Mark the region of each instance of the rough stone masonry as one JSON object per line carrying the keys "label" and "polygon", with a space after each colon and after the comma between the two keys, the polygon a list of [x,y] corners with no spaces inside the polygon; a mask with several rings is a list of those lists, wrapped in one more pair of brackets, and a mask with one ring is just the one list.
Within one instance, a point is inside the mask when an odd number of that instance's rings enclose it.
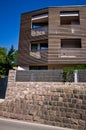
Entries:
{"label": "rough stone masonry", "polygon": [[15,71],[11,70],[9,74],[8,85],[7,90],[6,97],[4,101],[0,103],[0,116],[3,117],[21,120],[25,120],[25,121],[41,123],[45,124],[71,128],[79,130],[86,130],[86,83],[70,83],[44,82],[15,82]]}

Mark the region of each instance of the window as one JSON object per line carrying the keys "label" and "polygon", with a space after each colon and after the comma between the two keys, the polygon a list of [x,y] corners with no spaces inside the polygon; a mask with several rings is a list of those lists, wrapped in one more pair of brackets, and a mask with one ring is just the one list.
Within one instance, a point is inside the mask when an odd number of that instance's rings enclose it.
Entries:
{"label": "window", "polygon": [[45,14],[41,14],[32,16],[32,27],[33,29],[37,29],[45,27],[49,26],[48,25],[48,13],[43,13]]}
{"label": "window", "polygon": [[47,43],[43,43],[41,44],[40,45],[40,50],[47,50],[48,48],[48,44]]}
{"label": "window", "polygon": [[31,51],[37,51],[38,49],[38,44],[33,44],[32,42],[31,47]]}
{"label": "window", "polygon": [[47,50],[48,48],[48,40],[40,40],[42,41],[31,42],[31,46],[30,50],[32,51],[36,51]]}
{"label": "window", "polygon": [[71,25],[74,24],[72,25],[79,24],[80,24],[79,11],[60,11],[60,24],[63,25]]}
{"label": "window", "polygon": [[33,25],[33,29],[37,29],[41,27],[38,25]]}
{"label": "window", "polygon": [[29,69],[32,70],[48,70],[48,66],[29,66]]}
{"label": "window", "polygon": [[61,39],[61,48],[81,48],[81,39]]}

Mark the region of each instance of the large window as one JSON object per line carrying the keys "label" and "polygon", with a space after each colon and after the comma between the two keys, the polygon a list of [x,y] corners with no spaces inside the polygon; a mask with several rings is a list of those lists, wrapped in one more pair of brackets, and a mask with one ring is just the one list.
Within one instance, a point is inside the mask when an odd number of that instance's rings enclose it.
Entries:
{"label": "large window", "polygon": [[32,70],[48,70],[48,66],[29,66],[29,69]]}
{"label": "large window", "polygon": [[81,39],[61,39],[61,48],[81,48]]}
{"label": "large window", "polygon": [[37,51],[38,49],[38,44],[33,44],[32,42],[31,47],[31,51]]}
{"label": "large window", "polygon": [[43,43],[41,44],[40,45],[40,50],[47,50],[48,48],[48,44],[47,43]]}
{"label": "large window", "polygon": [[37,51],[46,50],[48,49],[48,41],[47,40],[43,40],[43,41],[32,42],[31,45],[31,49],[29,50],[33,51]]}
{"label": "large window", "polygon": [[60,24],[63,25],[71,25],[74,24],[72,25],[80,24],[79,11],[60,11]]}

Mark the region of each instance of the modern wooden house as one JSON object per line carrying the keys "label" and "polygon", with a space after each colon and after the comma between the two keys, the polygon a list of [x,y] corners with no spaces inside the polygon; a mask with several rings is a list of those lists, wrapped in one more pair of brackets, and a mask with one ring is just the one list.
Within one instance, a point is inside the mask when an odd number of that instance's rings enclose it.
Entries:
{"label": "modern wooden house", "polygon": [[66,66],[72,66],[80,64],[86,64],[86,6],[71,6],[69,7],[51,7],[38,10],[22,14],[21,17],[20,31],[19,44],[18,64],[18,69],[25,69],[34,70],[39,69],[37,70],[46,69],[61,69],[65,67]]}

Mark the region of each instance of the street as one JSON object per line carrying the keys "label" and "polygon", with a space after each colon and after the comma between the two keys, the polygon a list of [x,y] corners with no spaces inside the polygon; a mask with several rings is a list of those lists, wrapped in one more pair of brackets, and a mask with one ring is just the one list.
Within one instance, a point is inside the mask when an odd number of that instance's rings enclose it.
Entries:
{"label": "street", "polygon": [[51,126],[39,124],[34,123],[30,123],[22,121],[13,120],[9,119],[0,118],[0,130],[72,130],[74,129],[63,128]]}

